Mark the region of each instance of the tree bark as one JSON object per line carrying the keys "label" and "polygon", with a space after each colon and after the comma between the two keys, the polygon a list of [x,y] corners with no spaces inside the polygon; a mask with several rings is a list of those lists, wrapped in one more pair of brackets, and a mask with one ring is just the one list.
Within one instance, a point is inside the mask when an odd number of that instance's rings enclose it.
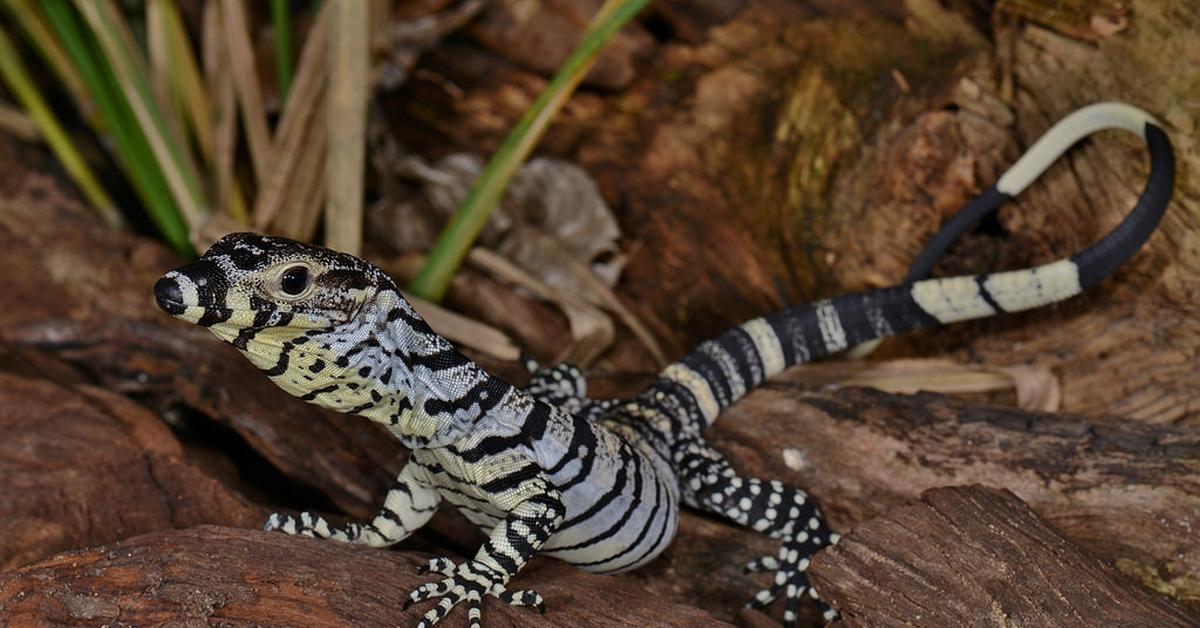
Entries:
{"label": "tree bark", "polygon": [[788,372],[734,407],[710,431],[711,439],[746,472],[760,477],[784,479],[812,491],[838,531],[845,531],[937,486],[979,483],[1010,489],[1077,544],[1145,585],[1184,600],[1200,601],[1200,538],[1193,530],[1200,507],[1200,435],[1189,427],[1141,424],[1118,418],[1044,414],[973,403],[933,394],[891,395],[869,389],[805,392],[805,368]]}
{"label": "tree bark", "polygon": [[[151,533],[103,547],[67,553],[0,575],[0,612],[8,625],[92,626],[119,621],[122,625],[157,625],[176,622],[198,625],[320,626],[412,626],[437,602],[429,602],[402,609],[407,593],[420,584],[441,578],[416,572],[429,558],[411,552],[395,552],[276,533],[209,526]],[[484,620],[488,626],[728,626],[697,609],[661,601],[623,579],[587,574],[553,559],[535,559],[522,573],[520,587],[538,590],[549,608],[544,616],[529,608],[506,606],[490,596],[484,601]],[[449,626],[464,620],[451,617]]]}
{"label": "tree bark", "polygon": [[841,611],[841,626],[1050,626],[1073,627],[1108,626],[1196,626],[1200,616],[1119,576],[1110,567],[1086,554],[1009,491],[976,486],[930,489],[917,500],[864,523],[814,560],[809,573],[822,596]]}

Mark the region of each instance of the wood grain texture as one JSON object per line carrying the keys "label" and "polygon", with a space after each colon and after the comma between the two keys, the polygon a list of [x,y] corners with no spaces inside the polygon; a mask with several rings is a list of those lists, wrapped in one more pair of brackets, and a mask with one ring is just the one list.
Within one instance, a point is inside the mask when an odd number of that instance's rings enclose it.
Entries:
{"label": "wood grain texture", "polygon": [[1189,427],[1140,424],[1118,417],[1054,415],[986,405],[932,394],[892,395],[868,389],[808,391],[803,367],[781,375],[731,409],[710,431],[712,441],[745,473],[792,482],[814,494],[837,531],[843,532],[935,487],[979,482],[1010,489],[1083,548],[1147,585],[1181,599],[1200,601],[1200,539],[1194,532],[1200,509],[1200,435]]}
{"label": "wood grain texture", "polygon": [[[201,525],[192,529],[155,532],[103,547],[67,553],[0,575],[0,611],[8,625],[92,626],[117,620],[123,625],[157,625],[179,621],[184,625],[245,625],[301,627],[414,625],[432,602],[401,610],[407,591],[437,576],[418,576],[417,569],[429,557],[266,532]],[[489,597],[484,604],[484,619],[492,627],[613,626],[727,626],[700,610],[666,602],[644,592],[627,580],[588,574],[558,561],[536,558],[513,584],[540,591],[549,609],[545,616],[529,608],[508,607]],[[447,619],[447,626],[466,625],[464,612]]]}
{"label": "wood grain texture", "polygon": [[839,624],[848,627],[889,626],[1048,626],[1070,627],[1111,626],[1195,626],[1200,616],[1133,583],[1084,552],[1009,491],[976,486],[927,490],[920,498],[861,525],[815,559],[810,572],[816,586],[843,614]]}
{"label": "wood grain texture", "polygon": [[151,530],[202,523],[254,526],[266,515],[263,507],[255,506],[186,460],[180,445],[159,418],[125,397],[84,384],[77,387],[7,373],[14,354],[0,350],[0,514],[0,571],[74,548],[112,542]]}

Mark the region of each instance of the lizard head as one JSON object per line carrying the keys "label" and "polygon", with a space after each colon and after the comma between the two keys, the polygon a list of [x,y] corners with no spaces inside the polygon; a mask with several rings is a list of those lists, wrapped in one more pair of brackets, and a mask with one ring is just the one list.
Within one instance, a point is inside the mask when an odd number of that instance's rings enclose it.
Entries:
{"label": "lizard head", "polygon": [[291,240],[240,232],[220,239],[199,260],[163,275],[153,287],[158,306],[174,317],[206,327],[220,339],[233,345],[284,390],[316,405],[382,422],[407,443],[427,444],[439,438],[451,439],[504,393],[501,387],[428,327],[383,271],[359,258]]}
{"label": "lizard head", "polygon": [[351,323],[363,306],[380,288],[392,285],[390,279],[376,267],[356,257],[286,239],[247,233],[234,233],[219,239],[199,260],[164,275],[155,285],[154,292],[159,307],[177,318],[206,327],[224,341],[233,342],[250,331],[259,332],[273,328],[287,328],[298,334],[313,330],[331,329]]}
{"label": "lizard head", "polygon": [[[372,391],[385,385],[379,380],[342,385],[360,373],[383,372],[388,360],[378,342],[380,328],[387,324],[387,312],[408,305],[396,291],[393,281],[374,265],[353,256],[285,239],[237,232],[218,240],[199,260],[163,275],[153,287],[158,306],[174,317],[205,327],[222,341],[232,344],[285,391],[327,407],[343,411],[365,405]],[[305,396],[318,389],[326,391],[317,398]]]}

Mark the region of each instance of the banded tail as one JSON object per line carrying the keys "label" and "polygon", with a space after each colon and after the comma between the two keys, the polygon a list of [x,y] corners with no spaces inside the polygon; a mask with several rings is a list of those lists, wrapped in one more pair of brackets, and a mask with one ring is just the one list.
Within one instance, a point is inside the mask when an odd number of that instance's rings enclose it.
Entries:
{"label": "banded tail", "polygon": [[[904,283],[892,287],[805,304],[749,321],[703,344],[662,372],[661,379],[689,391],[705,427],[723,410],[767,378],[787,368],[867,342],[927,326],[950,323],[1040,307],[1068,299],[1093,286],[1120,267],[1140,249],[1158,225],[1173,192],[1174,160],[1171,144],[1155,118],[1140,109],[1121,103],[1098,103],[1075,111],[1046,132],[997,182],[946,223],[917,259]],[[921,280],[950,245],[984,216],[1021,192],[1077,141],[1097,131],[1112,128],[1128,130],[1141,136],[1149,146],[1150,170],[1146,186],[1132,211],[1104,238],[1076,255],[1033,268],[980,275]]]}

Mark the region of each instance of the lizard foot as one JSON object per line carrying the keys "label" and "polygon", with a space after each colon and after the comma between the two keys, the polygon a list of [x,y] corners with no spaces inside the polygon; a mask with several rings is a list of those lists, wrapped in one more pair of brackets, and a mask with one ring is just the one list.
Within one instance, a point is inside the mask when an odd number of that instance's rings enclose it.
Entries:
{"label": "lizard foot", "polygon": [[804,530],[785,539],[776,556],[766,556],[750,561],[744,569],[749,572],[775,571],[775,577],[770,587],[759,591],[745,606],[763,610],[781,595],[785,595],[784,625],[790,628],[795,626],[801,602],[806,593],[817,601],[824,617],[828,622],[837,617],[837,612],[820,600],[807,575],[810,558],[823,544],[836,542],[837,535],[829,535],[823,538]]}
{"label": "lizard foot", "polygon": [[421,585],[412,591],[404,602],[404,607],[437,597],[441,598],[436,606],[423,616],[418,628],[428,628],[438,623],[459,603],[466,602],[468,625],[472,628],[481,628],[482,602],[484,595],[491,595],[510,605],[532,607],[541,613],[545,612],[544,599],[533,590],[508,591],[505,587],[507,577],[497,570],[481,562],[472,560],[458,565],[446,558],[434,558],[419,569],[420,574],[435,573],[446,577],[442,580]]}

